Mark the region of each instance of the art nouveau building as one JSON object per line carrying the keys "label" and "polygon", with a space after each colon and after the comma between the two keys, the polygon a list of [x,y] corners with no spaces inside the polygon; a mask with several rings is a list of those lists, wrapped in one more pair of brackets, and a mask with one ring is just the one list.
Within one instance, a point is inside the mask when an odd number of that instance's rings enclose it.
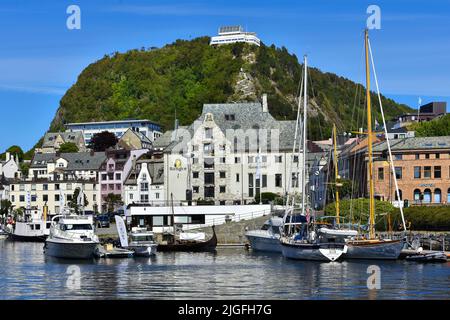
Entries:
{"label": "art nouveau building", "polygon": [[299,192],[299,182],[301,178],[301,167],[302,161],[297,152],[293,155],[295,121],[279,121],[273,118],[268,111],[267,99],[264,95],[262,103],[206,104],[200,117],[190,127],[181,127],[174,131],[166,132],[164,136],[155,142],[154,148],[163,150],[164,168],[164,196],[168,201],[172,193],[175,200],[189,200],[192,191],[192,200],[209,200],[221,205],[236,204],[259,203],[259,194],[265,192],[272,192],[281,196],[291,192]]}

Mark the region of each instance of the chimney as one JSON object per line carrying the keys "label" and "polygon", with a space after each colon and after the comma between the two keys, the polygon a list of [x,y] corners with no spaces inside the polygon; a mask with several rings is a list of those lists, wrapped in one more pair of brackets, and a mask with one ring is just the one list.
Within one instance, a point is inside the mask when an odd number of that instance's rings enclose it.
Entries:
{"label": "chimney", "polygon": [[267,94],[263,94],[262,99],[262,111],[264,112],[268,112]]}
{"label": "chimney", "polygon": [[6,152],[6,161],[7,163],[10,159],[10,152]]}
{"label": "chimney", "polygon": [[132,170],[134,171],[136,168],[136,155],[133,155],[132,160]]}
{"label": "chimney", "polygon": [[19,165],[19,158],[17,153],[16,156],[16,164]]}

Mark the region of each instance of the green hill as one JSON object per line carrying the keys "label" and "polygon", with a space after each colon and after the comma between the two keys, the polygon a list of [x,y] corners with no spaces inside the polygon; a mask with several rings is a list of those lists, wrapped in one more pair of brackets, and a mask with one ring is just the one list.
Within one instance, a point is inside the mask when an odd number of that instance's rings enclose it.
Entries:
{"label": "green hill", "polygon": [[[258,47],[240,43],[217,47],[209,46],[210,37],[202,37],[189,41],[179,40],[162,48],[149,50],[143,49],[108,55],[87,67],[79,76],[77,81],[67,92],[61,100],[55,117],[51,124],[50,131],[62,130],[65,123],[124,119],[129,118],[147,118],[160,123],[165,130],[173,127],[175,110],[181,125],[188,125],[199,116],[203,103],[215,103],[259,100],[263,92],[268,94],[269,110],[277,119],[295,119],[298,93],[302,67],[295,55],[289,53],[286,48],[278,48],[264,45]],[[364,94],[354,94],[358,91],[354,82],[331,73],[325,73],[311,67],[310,74],[309,95],[311,99],[311,108],[310,121],[316,125],[311,126],[311,138],[318,139],[329,137],[331,124],[335,122],[340,130],[358,129],[364,116]],[[385,110],[388,118],[411,110],[405,105],[400,105],[389,99],[383,97]]]}

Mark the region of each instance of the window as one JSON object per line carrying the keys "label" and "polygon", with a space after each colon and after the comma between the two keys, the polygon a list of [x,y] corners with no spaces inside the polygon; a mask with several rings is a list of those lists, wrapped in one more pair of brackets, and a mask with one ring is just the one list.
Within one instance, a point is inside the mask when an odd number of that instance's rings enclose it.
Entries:
{"label": "window", "polygon": [[250,163],[254,163],[254,157],[252,156],[248,156],[248,161],[249,165]]}
{"label": "window", "polygon": [[275,163],[282,163],[282,156],[275,156]]}
{"label": "window", "polygon": [[251,173],[250,172],[248,176],[249,182],[248,181],[249,187],[249,197],[253,197],[254,195],[254,175]]}
{"label": "window", "polygon": [[54,196],[55,201],[60,201],[60,197],[58,194]]}
{"label": "window", "polygon": [[36,190],[36,185],[34,184],[31,185],[31,190],[34,191]]}
{"label": "window", "polygon": [[114,184],[109,184],[108,186],[108,190],[114,191],[115,187],[114,189]]}
{"label": "window", "polygon": [[267,175],[262,175],[262,188],[266,188],[267,186]]}
{"label": "window", "polygon": [[107,180],[107,174],[102,174],[101,177],[102,180],[105,181]]}
{"label": "window", "polygon": [[193,174],[193,178],[195,179],[199,178],[199,172],[198,171],[194,171]]}
{"label": "window", "polygon": [[434,203],[441,203],[441,189],[437,188],[436,190],[435,188],[434,195]]}
{"label": "window", "polygon": [[298,155],[294,155],[293,160],[294,163],[298,163],[299,159]]}
{"label": "window", "polygon": [[120,185],[122,184],[116,184],[116,190],[120,191],[122,186]]}
{"label": "window", "polygon": [[106,184],[102,184],[101,186],[101,190],[104,191],[108,190],[107,189],[107,185]]}
{"label": "window", "polygon": [[439,159],[440,158],[440,154],[438,153],[436,153],[435,156],[436,159]]}
{"label": "window", "polygon": [[424,178],[427,179],[431,179],[431,166],[425,166],[424,169]]}
{"label": "window", "polygon": [[193,186],[193,193],[198,194],[199,192],[199,186]]}
{"label": "window", "polygon": [[48,190],[48,184],[43,184],[43,190],[46,191]]}
{"label": "window", "polygon": [[431,203],[431,190],[429,189],[425,189],[424,193],[423,198],[424,203]]}
{"label": "window", "polygon": [[193,152],[195,152],[199,150],[199,149],[198,145],[193,145],[192,148]]}
{"label": "window", "polygon": [[55,184],[55,190],[60,190],[60,185],[59,184]]}
{"label": "window", "polygon": [[402,154],[395,154],[394,156],[394,160],[402,160],[403,156],[402,158]]}
{"label": "window", "polygon": [[205,158],[204,161],[204,169],[214,169],[214,158]]}
{"label": "window", "polygon": [[116,180],[121,180],[121,173],[116,173]]}
{"label": "window", "polygon": [[49,195],[45,194],[43,196],[43,201],[46,202],[48,201],[48,196]]}
{"label": "window", "polygon": [[19,197],[19,201],[21,202],[25,202],[25,196],[24,195],[20,195]]}
{"label": "window", "polygon": [[240,182],[240,174],[238,173],[236,173],[236,182]]}
{"label": "window", "polygon": [[420,159],[420,154],[415,154],[415,159],[418,160]]}
{"label": "window", "polygon": [[214,184],[215,180],[214,173],[205,173],[204,176],[204,183],[207,184]]}
{"label": "window", "polygon": [[415,166],[414,169],[414,179],[420,179],[421,177],[421,167],[419,166]]}
{"label": "window", "polygon": [[425,159],[430,159],[430,154],[425,154]]}
{"label": "window", "polygon": [[198,164],[199,163],[199,159],[197,158],[192,158],[193,165],[194,164]]}
{"label": "window", "polygon": [[21,184],[19,188],[21,192],[22,191],[25,191],[25,185]]}
{"label": "window", "polygon": [[31,200],[32,202],[36,202],[37,200],[37,196],[35,195],[31,195]]}
{"label": "window", "polygon": [[212,128],[205,128],[205,138],[208,139],[213,139],[213,132]]}
{"label": "window", "polygon": [[[401,201],[403,199],[402,194],[402,190],[399,189],[398,192],[399,190],[400,200]],[[397,193],[394,189],[395,200],[397,201],[399,200],[397,194]]]}
{"label": "window", "polygon": [[421,198],[421,191],[419,189],[415,189],[413,195],[415,203],[416,202],[420,202]]}
{"label": "window", "polygon": [[220,163],[223,164],[227,163],[226,162],[226,158],[225,157],[221,157],[220,159]]}
{"label": "window", "polygon": [[141,191],[148,191],[148,183],[146,182],[144,182],[140,184]]}
{"label": "window", "polygon": [[149,201],[149,195],[147,194],[141,194],[140,199],[141,202],[144,203],[148,203]]}
{"label": "window", "polygon": [[240,159],[240,157],[235,157],[235,162],[236,164],[241,162]]}
{"label": "window", "polygon": [[11,202],[15,202],[15,197],[13,194],[11,197]]}
{"label": "window", "polygon": [[164,224],[164,217],[162,216],[153,216],[152,219],[152,225],[155,226],[163,226]]}
{"label": "window", "polygon": [[226,178],[226,172],[224,171],[220,171],[220,178],[223,178],[221,179]]}
{"label": "window", "polygon": [[441,177],[441,166],[435,166],[434,169],[434,178],[436,179],[440,179]]}
{"label": "window", "polygon": [[293,188],[297,188],[299,187],[298,174],[296,173],[292,173],[292,186]]}
{"label": "window", "polygon": [[282,174],[275,174],[275,187],[282,187]]}
{"label": "window", "polygon": [[215,190],[214,186],[205,186],[204,190],[204,194],[205,198],[214,198],[215,194]]}
{"label": "window", "polygon": [[378,180],[384,180],[384,168],[378,168]]}
{"label": "window", "polygon": [[226,191],[226,186],[221,186],[219,187],[220,193],[225,193]]}
{"label": "window", "polygon": [[204,153],[208,155],[213,156],[214,154],[214,148],[213,144],[209,143],[205,143],[204,146]]}
{"label": "window", "polygon": [[133,200],[133,195],[131,192],[129,195],[129,199],[132,200]]}
{"label": "window", "polygon": [[402,167],[395,167],[395,174],[397,179],[402,179]]}

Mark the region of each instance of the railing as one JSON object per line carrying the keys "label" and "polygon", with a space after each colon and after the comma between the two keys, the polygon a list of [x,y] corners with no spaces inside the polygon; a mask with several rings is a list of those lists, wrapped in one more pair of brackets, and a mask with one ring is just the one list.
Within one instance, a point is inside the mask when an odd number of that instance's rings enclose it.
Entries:
{"label": "railing", "polygon": [[205,221],[205,223],[201,224],[189,225],[183,224],[183,230],[190,230],[202,228],[207,227],[215,226],[224,224],[228,222],[239,222],[243,220],[247,220],[261,217],[271,215],[273,210],[267,208],[266,210],[262,210],[246,213],[235,215],[237,214],[230,214],[223,217],[214,218],[209,222]]}

